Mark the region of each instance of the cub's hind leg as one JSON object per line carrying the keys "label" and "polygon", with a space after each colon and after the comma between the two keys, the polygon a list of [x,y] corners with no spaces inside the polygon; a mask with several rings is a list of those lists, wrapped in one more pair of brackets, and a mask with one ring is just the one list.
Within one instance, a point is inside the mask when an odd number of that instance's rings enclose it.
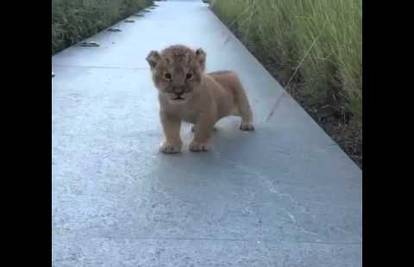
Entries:
{"label": "cub's hind leg", "polygon": [[253,121],[253,116],[249,102],[247,98],[247,96],[243,87],[238,79],[236,79],[235,93],[235,97],[236,105],[238,109],[239,113],[240,118],[241,116],[242,122],[241,120],[240,130],[247,131],[252,131],[254,130]]}

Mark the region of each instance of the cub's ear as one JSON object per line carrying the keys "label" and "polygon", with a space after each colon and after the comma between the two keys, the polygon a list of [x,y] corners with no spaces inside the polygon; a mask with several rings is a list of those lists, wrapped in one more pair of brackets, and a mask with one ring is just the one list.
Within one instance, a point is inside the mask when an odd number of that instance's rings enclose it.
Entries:
{"label": "cub's ear", "polygon": [[161,58],[160,54],[156,51],[152,50],[154,51],[150,51],[150,52],[146,58],[146,59],[149,64],[151,68],[151,69],[155,67],[159,62],[161,59]]}
{"label": "cub's ear", "polygon": [[203,71],[204,71],[205,67],[206,58],[206,54],[203,49],[199,48],[200,49],[197,49],[195,53],[196,53],[196,56]]}

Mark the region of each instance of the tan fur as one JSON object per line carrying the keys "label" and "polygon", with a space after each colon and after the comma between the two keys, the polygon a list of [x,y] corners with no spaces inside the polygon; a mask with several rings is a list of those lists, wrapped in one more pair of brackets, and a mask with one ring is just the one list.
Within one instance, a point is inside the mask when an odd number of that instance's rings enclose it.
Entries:
{"label": "tan fur", "polygon": [[[240,116],[242,121],[239,129],[249,131],[254,130],[252,114],[247,97],[238,77],[233,71],[224,71],[208,73],[204,73],[206,56],[202,49],[193,50],[181,45],[173,45],[159,52],[152,50],[146,58],[151,68],[153,81],[159,92],[160,116],[165,136],[165,140],[160,149],[163,153],[177,153],[181,151],[182,143],[180,136],[180,130],[181,120],[194,124],[194,137],[190,145],[190,151],[207,151],[209,147],[209,140],[215,124],[221,118],[231,115]],[[191,77],[186,74],[190,73]]]}

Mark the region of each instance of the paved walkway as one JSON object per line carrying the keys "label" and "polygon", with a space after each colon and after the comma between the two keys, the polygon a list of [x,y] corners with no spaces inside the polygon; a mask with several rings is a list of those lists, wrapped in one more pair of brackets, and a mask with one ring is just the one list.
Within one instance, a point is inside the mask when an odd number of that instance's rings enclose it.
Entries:
{"label": "paved walkway", "polygon": [[[361,266],[362,256],[361,188],[362,182],[361,171],[346,155],[281,87],[246,49],[201,1],[168,1],[156,3],[160,6],[141,17],[131,17],[136,23],[121,22],[116,25],[122,32],[104,31],[89,39],[99,43],[100,47],[70,47],[53,57],[53,153],[53,266],[283,266],[326,267]],[[162,138],[156,91],[153,86],[145,57],[151,49],[160,49],[176,42],[203,48],[207,53],[207,70],[232,69],[239,73],[251,100],[256,121],[256,131],[252,133],[238,131],[238,118],[229,118],[221,120],[212,141],[213,149],[207,153],[195,154],[187,151],[191,136],[189,125],[183,125],[182,134],[186,145],[182,154],[173,156],[157,153]],[[266,122],[266,117],[277,99],[279,99],[274,115]]]}

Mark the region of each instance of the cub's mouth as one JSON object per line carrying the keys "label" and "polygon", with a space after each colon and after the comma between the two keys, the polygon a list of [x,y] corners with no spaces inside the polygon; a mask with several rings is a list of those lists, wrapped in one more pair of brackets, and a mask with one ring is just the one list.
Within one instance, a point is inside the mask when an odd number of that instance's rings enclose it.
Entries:
{"label": "cub's mouth", "polygon": [[185,103],[187,100],[187,98],[183,98],[182,96],[173,96],[169,98],[169,101],[172,103],[180,104],[181,103]]}
{"label": "cub's mouth", "polygon": [[175,99],[170,99],[170,102],[173,103],[178,104],[187,102],[186,101],[186,99],[182,98],[173,98]]}
{"label": "cub's mouth", "polygon": [[175,93],[171,98],[171,100],[177,102],[181,102],[185,100],[187,100],[183,97],[183,93]]}

